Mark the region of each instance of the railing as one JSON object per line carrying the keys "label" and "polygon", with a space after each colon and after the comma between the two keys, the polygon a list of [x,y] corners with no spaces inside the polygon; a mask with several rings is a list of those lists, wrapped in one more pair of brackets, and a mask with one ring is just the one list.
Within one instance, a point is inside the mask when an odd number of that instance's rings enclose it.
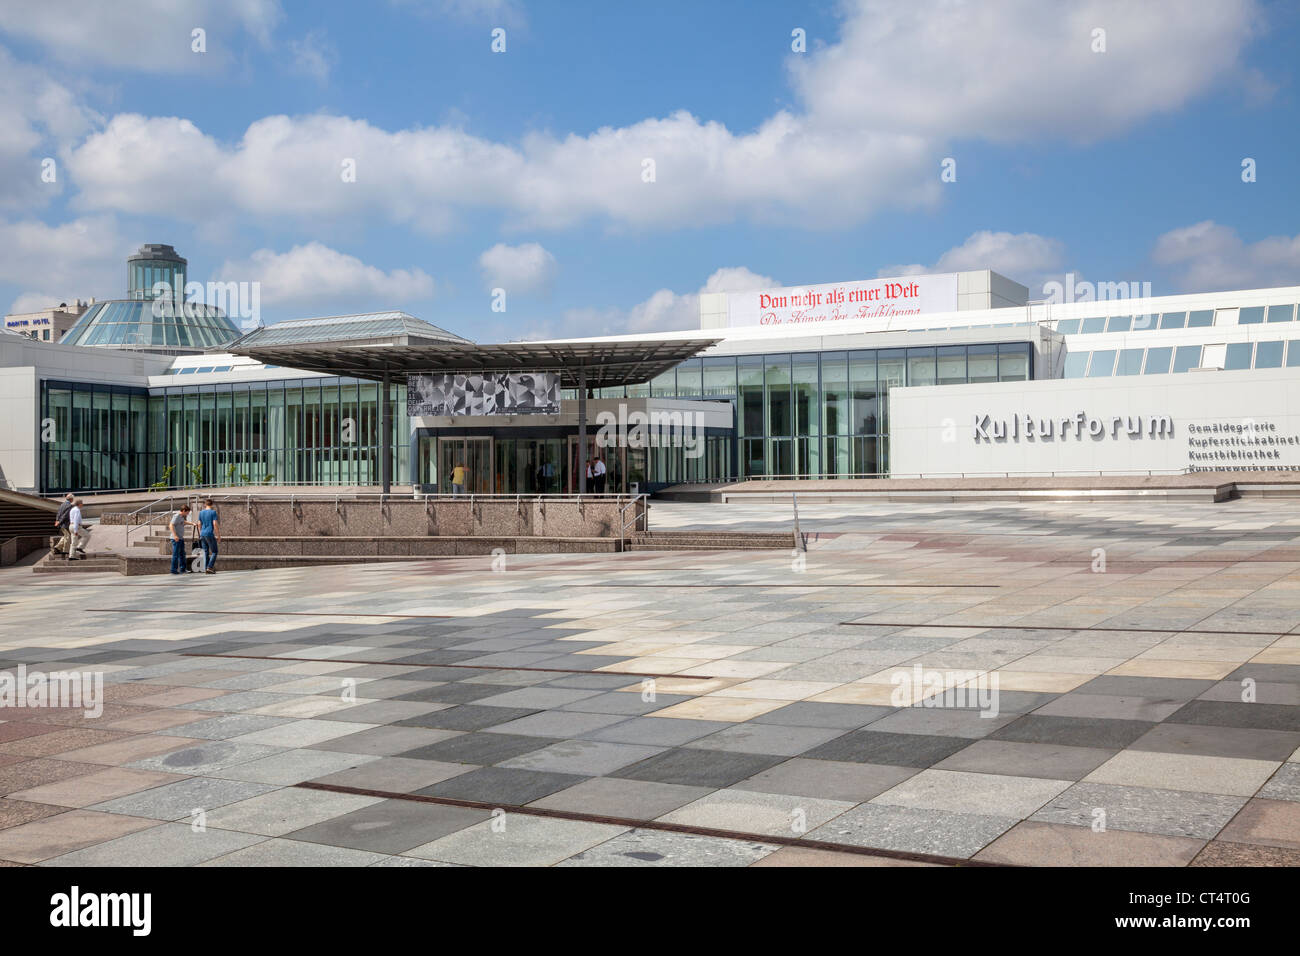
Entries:
{"label": "railing", "polygon": [[[641,530],[648,531],[648,499],[648,495],[634,495],[627,503],[619,508],[620,528],[620,552],[624,551],[627,529],[636,525],[640,518],[641,513],[635,507],[639,501],[646,500],[647,507],[644,512],[646,519],[645,525]],[[630,507],[633,511],[630,519],[625,518],[626,513]]]}
{"label": "railing", "polygon": [[[127,514],[125,541],[125,547],[129,547],[132,532],[140,527],[148,527],[152,525],[155,514],[154,507],[166,501],[167,505],[165,511],[169,513],[174,510],[174,495],[169,495],[147,504]],[[144,521],[138,524],[133,524],[131,520],[142,512],[147,512]]]}
{"label": "railing", "polygon": [[1193,473],[1191,468],[1174,469],[1022,472],[941,472],[919,473],[881,472],[867,473],[815,473],[750,475],[739,478],[734,481],[801,480],[821,480],[866,478],[879,479],[987,478],[1044,477],[1115,477],[1181,475]]}
{"label": "railing", "polygon": [[795,549],[801,552],[807,552],[806,540],[802,534],[800,528],[797,498],[797,494],[792,492],[791,496],[792,500],[794,523],[794,535]]}

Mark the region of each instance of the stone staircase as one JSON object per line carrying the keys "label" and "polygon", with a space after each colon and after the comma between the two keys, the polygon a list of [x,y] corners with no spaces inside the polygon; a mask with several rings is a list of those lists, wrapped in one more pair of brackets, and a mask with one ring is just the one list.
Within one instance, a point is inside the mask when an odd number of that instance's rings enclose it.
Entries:
{"label": "stone staircase", "polygon": [[766,532],[696,530],[638,532],[631,535],[624,549],[631,551],[734,550],[790,550],[796,546],[794,531]]}

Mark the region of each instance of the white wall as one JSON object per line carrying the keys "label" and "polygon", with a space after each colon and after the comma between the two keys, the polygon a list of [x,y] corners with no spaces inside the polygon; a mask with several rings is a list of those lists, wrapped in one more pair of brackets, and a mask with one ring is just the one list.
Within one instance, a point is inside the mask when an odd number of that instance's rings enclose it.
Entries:
{"label": "white wall", "polygon": [[[1300,469],[1300,368],[1262,371],[1208,372],[1100,379],[1043,380],[1017,383],[914,387],[890,390],[890,422],[893,474],[1038,474],[1050,472],[1180,472],[1189,468],[1228,470]],[[1024,416],[1031,415],[1037,431],[1041,419],[1054,419],[1053,438],[1025,437]],[[1150,419],[1168,416],[1173,427],[1165,437],[1151,434]],[[1196,428],[1216,425],[1246,432],[1197,433]],[[1141,417],[1142,437],[1128,434],[1129,420]],[[1276,453],[1276,457],[1230,457],[1247,451]],[[1090,419],[1102,423],[1101,435],[1090,435]],[[1006,437],[995,438],[994,425],[1006,422]],[[1066,438],[1060,438],[1061,418],[1071,418]],[[978,417],[990,440],[977,436],[975,422]],[[1220,442],[1207,448],[1192,444],[1207,439]],[[1081,430],[1075,425],[1076,414],[1085,414]],[[1253,426],[1256,443],[1248,445],[1250,432]],[[1219,457],[1208,459],[1192,457],[1211,453]],[[1113,419],[1121,418],[1117,434]]]}

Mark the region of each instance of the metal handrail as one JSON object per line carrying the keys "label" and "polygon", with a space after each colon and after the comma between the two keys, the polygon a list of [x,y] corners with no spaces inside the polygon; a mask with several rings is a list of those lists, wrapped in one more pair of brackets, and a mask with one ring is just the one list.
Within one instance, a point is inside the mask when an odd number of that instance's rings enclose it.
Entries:
{"label": "metal handrail", "polygon": [[[640,499],[646,499],[648,504],[648,495],[639,494],[631,497],[627,504],[620,506],[619,513],[621,523],[620,530],[620,552],[624,551],[625,545],[626,533],[629,526],[634,526],[641,517],[634,507]],[[633,508],[633,513],[630,520],[624,520],[624,516],[629,508]],[[646,526],[643,530],[648,531],[648,506],[644,513],[646,517]]]}
{"label": "metal handrail", "polygon": [[[151,526],[154,515],[154,506],[167,501],[167,511],[173,510],[171,506],[174,499],[174,495],[167,495],[127,514],[127,528],[124,539],[124,546],[129,548],[131,533],[140,527],[146,527]],[[147,518],[139,524],[132,524],[130,519],[147,509]]]}
{"label": "metal handrail", "polygon": [[1193,473],[1191,468],[1171,469],[1028,472],[940,472],[918,473],[882,472],[856,473],[815,473],[750,475],[728,480],[735,482],[779,480],[801,480],[870,478],[876,479],[981,478],[1052,477],[1108,477],[1180,475]]}

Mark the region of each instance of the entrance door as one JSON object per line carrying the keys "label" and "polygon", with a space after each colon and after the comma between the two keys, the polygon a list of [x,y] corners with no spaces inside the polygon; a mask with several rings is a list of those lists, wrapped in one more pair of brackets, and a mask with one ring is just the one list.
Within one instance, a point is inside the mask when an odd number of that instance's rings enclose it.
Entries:
{"label": "entrance door", "polygon": [[451,494],[451,476],[456,465],[461,464],[466,468],[466,492],[473,494],[486,494],[494,492],[494,473],[492,455],[492,439],[485,438],[439,438],[439,451],[438,492]]}

